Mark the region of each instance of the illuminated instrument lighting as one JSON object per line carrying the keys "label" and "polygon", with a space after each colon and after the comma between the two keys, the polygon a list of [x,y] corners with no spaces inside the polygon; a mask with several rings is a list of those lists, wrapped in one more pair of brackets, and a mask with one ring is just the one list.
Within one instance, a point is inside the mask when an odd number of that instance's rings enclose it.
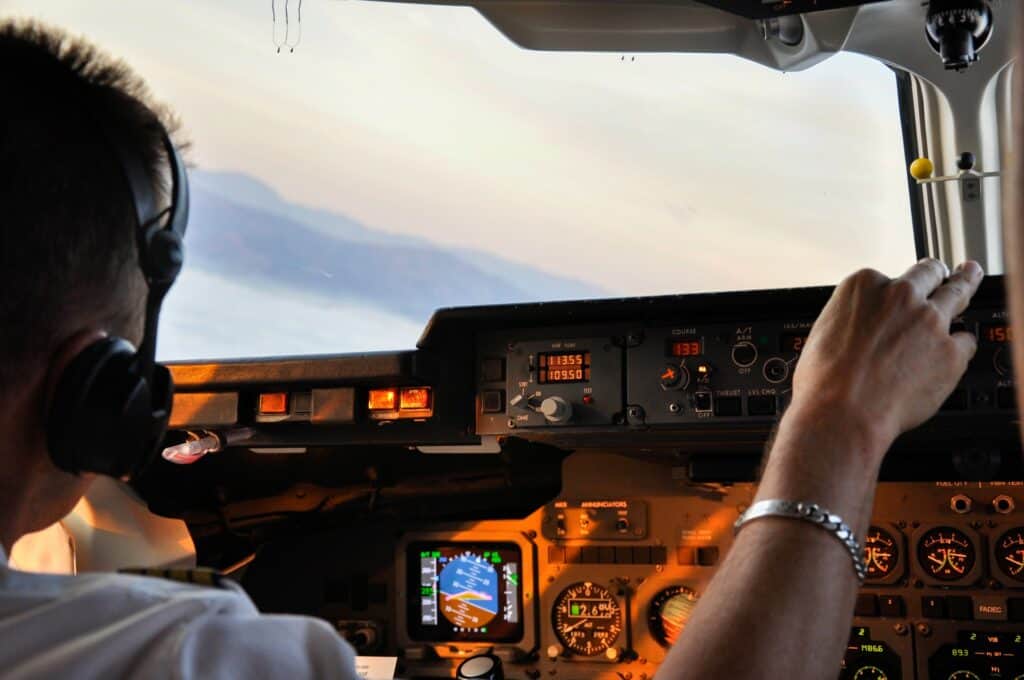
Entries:
{"label": "illuminated instrument lighting", "polygon": [[369,391],[368,407],[370,411],[392,411],[397,408],[398,394],[397,389],[391,388],[389,389],[377,389]]}
{"label": "illuminated instrument lighting", "polygon": [[431,402],[431,388],[423,387],[417,388],[405,388],[400,391],[399,408],[402,410],[425,410],[430,408]]}
{"label": "illuminated instrument lighting", "polygon": [[288,414],[288,393],[260,393],[258,401],[258,414],[263,415],[284,415]]}

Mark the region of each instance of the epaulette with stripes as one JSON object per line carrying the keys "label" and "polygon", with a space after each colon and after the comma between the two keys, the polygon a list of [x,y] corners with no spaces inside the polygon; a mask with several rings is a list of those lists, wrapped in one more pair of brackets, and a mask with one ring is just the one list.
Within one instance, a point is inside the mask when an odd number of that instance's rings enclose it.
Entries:
{"label": "epaulette with stripes", "polygon": [[226,577],[220,572],[214,569],[206,568],[183,569],[145,568],[125,568],[118,570],[119,573],[145,576],[215,588],[226,588]]}

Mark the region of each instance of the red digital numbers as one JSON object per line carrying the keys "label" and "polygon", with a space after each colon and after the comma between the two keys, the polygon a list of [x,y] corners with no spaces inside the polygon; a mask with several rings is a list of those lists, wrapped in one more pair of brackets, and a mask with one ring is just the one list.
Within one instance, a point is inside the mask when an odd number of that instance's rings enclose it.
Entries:
{"label": "red digital numbers", "polygon": [[1003,324],[988,325],[983,328],[983,337],[987,342],[1001,344],[1012,342],[1012,330],[1010,326]]}
{"label": "red digital numbers", "polygon": [[674,340],[669,343],[669,355],[676,357],[693,357],[702,355],[702,344],[700,340],[695,338],[686,338],[688,339]]}

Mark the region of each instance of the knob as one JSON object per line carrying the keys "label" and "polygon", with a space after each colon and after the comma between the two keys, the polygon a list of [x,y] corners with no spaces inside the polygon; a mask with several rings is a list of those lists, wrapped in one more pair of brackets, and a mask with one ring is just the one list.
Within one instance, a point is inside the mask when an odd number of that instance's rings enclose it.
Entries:
{"label": "knob", "polygon": [[660,384],[665,390],[678,388],[685,389],[689,382],[689,373],[686,368],[675,364],[666,364],[663,369],[659,377]]}
{"label": "knob", "polygon": [[485,653],[467,659],[458,666],[456,676],[457,680],[504,680],[502,664],[501,660],[493,654]]}
{"label": "knob", "polygon": [[556,644],[550,644],[546,650],[546,654],[549,659],[555,659],[562,655],[564,650],[560,645]]}
{"label": "knob", "polygon": [[1006,347],[999,347],[993,355],[993,362],[995,370],[1002,376],[1006,376],[1012,374],[1012,355]]}
{"label": "knob", "polygon": [[786,361],[778,357],[773,357],[766,361],[763,368],[763,374],[766,380],[771,383],[780,383],[787,379],[789,372],[789,366]]}
{"label": "knob", "polygon": [[555,396],[544,399],[540,406],[540,411],[548,422],[553,423],[564,423],[569,421],[572,416],[572,404],[561,397]]}
{"label": "knob", "polygon": [[615,647],[610,647],[606,649],[605,654],[606,658],[611,661],[615,661],[619,660],[622,654],[620,649]]}
{"label": "knob", "polygon": [[752,366],[757,361],[758,353],[757,348],[750,342],[745,341],[735,344],[732,350],[732,360],[738,367],[745,368]]}

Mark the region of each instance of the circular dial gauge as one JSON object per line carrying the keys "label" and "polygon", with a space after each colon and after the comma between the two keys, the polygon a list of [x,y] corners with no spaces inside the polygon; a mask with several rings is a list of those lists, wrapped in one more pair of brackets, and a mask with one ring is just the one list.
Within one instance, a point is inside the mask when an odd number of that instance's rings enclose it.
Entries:
{"label": "circular dial gauge", "polygon": [[866,579],[870,581],[883,579],[892,573],[899,559],[899,546],[895,537],[887,531],[876,526],[871,526],[866,537],[864,545],[864,559],[867,570]]}
{"label": "circular dial gauge", "polygon": [[622,630],[622,619],[620,607],[608,588],[589,582],[581,582],[569,586],[560,593],[556,599],[552,614],[553,624],[557,637],[566,649],[580,656],[595,656],[603,653],[612,646]]}
{"label": "circular dial gauge", "polygon": [[858,669],[852,676],[853,680],[888,680],[888,677],[884,671],[876,666],[868,665]]}
{"label": "circular dial gauge", "polygon": [[1024,582],[1024,527],[1017,527],[1006,532],[1000,536],[995,546],[995,556],[998,566],[1005,575],[1015,580]]}
{"label": "circular dial gauge", "polygon": [[648,621],[650,631],[657,641],[664,646],[671,646],[676,640],[683,629],[697,603],[697,595],[692,589],[680,585],[667,588],[659,592],[651,602]]}
{"label": "circular dial gauge", "polygon": [[978,675],[971,671],[962,670],[952,672],[947,680],[980,680]]}
{"label": "circular dial gauge", "polygon": [[923,534],[918,542],[917,549],[918,561],[927,574],[939,580],[952,581],[965,577],[974,566],[976,559],[976,550],[969,537],[963,532],[951,527],[936,527]]}

